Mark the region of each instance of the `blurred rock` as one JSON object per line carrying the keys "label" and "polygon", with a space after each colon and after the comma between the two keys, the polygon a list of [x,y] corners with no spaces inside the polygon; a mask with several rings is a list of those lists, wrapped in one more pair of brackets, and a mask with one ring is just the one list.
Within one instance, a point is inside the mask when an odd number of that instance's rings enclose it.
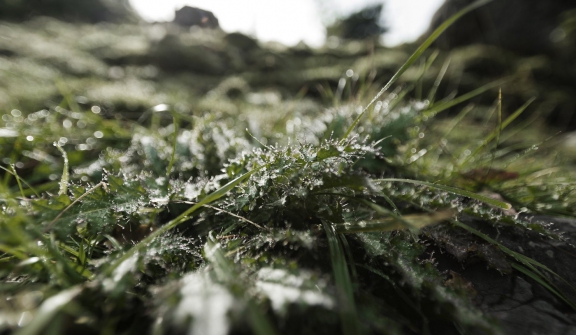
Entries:
{"label": "blurred rock", "polygon": [[203,28],[210,28],[212,29],[219,28],[219,24],[218,20],[212,12],[201,9],[195,7],[185,6],[180,9],[175,11],[175,17],[172,23],[185,27],[190,27],[197,26]]}
{"label": "blurred rock", "polygon": [[204,41],[187,38],[191,36],[167,35],[150,49],[150,59],[153,64],[164,70],[171,71],[191,71],[196,73],[216,75],[224,74],[227,70],[227,63],[225,54],[219,49],[218,45],[212,45],[209,43],[201,43]]}
{"label": "blurred rock", "polygon": [[[576,8],[576,0],[550,0],[546,1],[534,0],[498,0],[481,7],[470,13],[464,18],[459,20],[439,37],[436,43],[438,47],[449,49],[460,46],[478,43],[494,45],[522,54],[556,54],[559,48],[555,32],[562,22],[562,14],[568,10]],[[424,36],[429,36],[431,32],[458,11],[473,2],[473,0],[446,0],[434,16],[429,29]]]}
{"label": "blurred rock", "polygon": [[38,16],[45,16],[54,17],[64,21],[73,22],[86,22],[90,23],[105,22],[134,22],[138,20],[138,16],[131,7],[128,0],[52,0],[48,1],[44,0],[4,0],[0,2],[0,20],[15,21],[22,21]]}
{"label": "blurred rock", "polygon": [[225,40],[228,44],[244,51],[257,49],[259,46],[257,40],[251,37],[238,32],[233,32],[235,33],[230,33],[225,36]]}

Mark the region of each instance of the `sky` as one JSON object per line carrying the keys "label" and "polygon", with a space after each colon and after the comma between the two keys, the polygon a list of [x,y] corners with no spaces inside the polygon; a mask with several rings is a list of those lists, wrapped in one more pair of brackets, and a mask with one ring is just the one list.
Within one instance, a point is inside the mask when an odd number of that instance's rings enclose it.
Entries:
{"label": "sky", "polygon": [[325,39],[325,30],[323,22],[335,16],[342,16],[357,11],[368,5],[379,3],[384,3],[383,19],[390,30],[384,37],[384,43],[391,46],[414,40],[420,36],[428,27],[431,17],[445,0],[287,0],[150,0],[130,0],[132,5],[144,19],[151,21],[167,21],[173,18],[175,9],[188,5],[212,11],[219,21],[221,28],[228,32],[238,31],[255,37],[262,41],[276,41],[288,45],[294,45],[301,41],[313,46],[321,46]]}

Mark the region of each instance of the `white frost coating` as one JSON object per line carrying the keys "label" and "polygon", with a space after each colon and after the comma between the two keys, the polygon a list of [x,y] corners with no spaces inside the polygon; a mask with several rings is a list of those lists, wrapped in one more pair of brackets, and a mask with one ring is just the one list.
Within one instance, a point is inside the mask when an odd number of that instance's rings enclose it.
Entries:
{"label": "white frost coating", "polygon": [[164,206],[168,205],[170,199],[169,196],[165,196],[163,197],[156,197],[150,198],[150,201],[158,206]]}
{"label": "white frost coating", "polygon": [[0,128],[0,137],[18,137],[19,135],[18,131],[17,131],[10,129],[4,128]]}
{"label": "white frost coating", "polygon": [[166,181],[166,178],[164,177],[158,177],[155,181],[157,185],[161,186],[165,185]]}
{"label": "white frost coating", "polygon": [[193,321],[188,331],[188,334],[195,335],[228,335],[229,323],[227,315],[234,303],[234,298],[224,287],[211,281],[207,274],[199,273],[193,273],[186,276],[182,279],[183,285],[180,291],[182,299],[176,309],[175,313],[175,317],[180,320],[184,320],[189,316],[193,317]]}
{"label": "white frost coating", "polygon": [[141,144],[145,146],[147,145],[151,145],[154,141],[153,137],[149,136],[141,135],[141,137],[139,139]]}
{"label": "white frost coating", "polygon": [[138,255],[136,254],[125,260],[114,270],[113,275],[113,280],[116,282],[120,281],[123,277],[135,268],[138,259]]}
{"label": "white frost coating", "polygon": [[197,197],[201,194],[202,190],[202,186],[199,186],[195,184],[186,184],[184,191],[184,197],[189,200],[196,200]]}
{"label": "white frost coating", "polygon": [[109,291],[113,290],[116,284],[127,274],[134,269],[137,263],[138,259],[138,254],[136,254],[125,260],[114,270],[112,279],[106,278],[108,279],[103,280],[103,284],[104,290]]}
{"label": "white frost coating", "polygon": [[[45,331],[47,324],[54,319],[54,316],[65,306],[79,294],[82,290],[82,286],[75,286],[59,293],[45,300],[35,314],[33,318],[20,333],[31,334],[39,334]],[[0,325],[2,321],[0,317]]]}
{"label": "white frost coating", "polygon": [[81,287],[73,287],[73,288],[63,291],[45,300],[39,309],[38,314],[47,313],[51,313],[59,309],[68,303],[77,295],[81,292]]}
{"label": "white frost coating", "polygon": [[[258,281],[255,283],[257,288],[270,299],[273,309],[277,312],[282,313],[286,313],[286,308],[289,303],[302,302],[308,305],[320,305],[331,309],[334,305],[332,298],[324,294],[316,284],[316,288],[309,288],[305,287],[306,283],[312,280],[311,275],[306,273],[302,273],[298,276],[291,274],[287,271],[281,269],[263,268],[258,273]],[[323,282],[318,284],[323,286]]]}

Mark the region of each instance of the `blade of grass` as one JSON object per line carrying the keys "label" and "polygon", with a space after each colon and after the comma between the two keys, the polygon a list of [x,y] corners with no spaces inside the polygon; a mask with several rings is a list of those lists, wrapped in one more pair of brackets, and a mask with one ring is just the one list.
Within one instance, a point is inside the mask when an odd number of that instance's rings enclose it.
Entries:
{"label": "blade of grass", "polygon": [[353,255],[345,235],[341,234],[338,234],[339,239],[343,250],[346,256],[347,261],[349,265],[352,279],[353,282],[357,283],[358,281],[358,277],[356,267],[356,263],[354,259]]}
{"label": "blade of grass", "polygon": [[17,182],[21,194],[25,199],[24,189],[23,191],[22,184],[18,175],[15,169],[15,165],[13,164],[10,165],[10,166],[14,176]]}
{"label": "blade of grass", "polygon": [[186,220],[194,212],[205,205],[213,202],[222,197],[242,182],[248,178],[254,173],[265,166],[261,166],[243,174],[208,195],[177,217],[161,227],[149,235],[137,244],[135,245],[123,255],[111,264],[109,268],[102,273],[106,276],[110,275],[120,264],[137,253],[148,246],[154,239],[168,231],[171,230]]}
{"label": "blade of grass", "polygon": [[418,214],[406,215],[402,216],[402,221],[395,218],[386,218],[350,223],[340,224],[335,226],[337,233],[351,233],[374,232],[392,231],[405,229],[418,230],[427,226],[439,223],[454,217],[455,211],[451,209],[447,209],[438,212]]}
{"label": "blade of grass", "polygon": [[570,301],[557,289],[556,289],[554,285],[549,284],[546,280],[542,278],[542,276],[521,265],[516,263],[512,263],[511,266],[516,270],[522,273],[531,278],[555,295],[571,307],[571,308],[576,310],[576,304]]}
{"label": "blade of grass", "polygon": [[502,79],[487,84],[456,98],[447,101],[432,105],[427,109],[424,112],[425,115],[434,115],[445,110],[468,100],[485,92],[497,87],[501,86],[511,79]]}
{"label": "blade of grass", "polygon": [[271,322],[255,303],[253,301],[249,301],[247,306],[248,316],[248,321],[255,335],[273,335],[278,333],[274,328]]}
{"label": "blade of grass", "polygon": [[435,50],[426,61],[421,68],[418,75],[416,87],[416,100],[421,101],[422,99],[423,80],[424,76],[429,69],[432,65],[438,56],[440,52],[437,50]]}
{"label": "blade of grass", "polygon": [[353,292],[353,288],[346,260],[343,249],[332,224],[328,222],[322,222],[328,241],[330,252],[332,266],[338,294],[338,301],[340,309],[340,313],[344,335],[353,335],[360,334],[361,329],[356,309]]}
{"label": "blade of grass", "polygon": [[15,333],[17,335],[30,335],[43,334],[47,326],[61,310],[83,291],[83,286],[75,286],[62,291],[44,301],[36,313],[33,320],[26,326]]}
{"label": "blade of grass", "polygon": [[518,262],[517,264],[511,263],[512,267],[532,278],[541,284],[551,292],[565,302],[576,311],[576,303],[571,301],[560,292],[553,283],[541,273],[539,269],[543,270],[565,282],[574,290],[576,290],[571,284],[567,282],[561,277],[546,266],[532,259],[510,249],[483,233],[457,220],[451,220],[450,222],[459,227],[464,229],[473,234],[498,247],[502,251]]}
{"label": "blade of grass", "polygon": [[408,183],[425,186],[441,190],[459,195],[477,200],[488,204],[497,207],[504,209],[510,209],[511,205],[505,202],[493,199],[485,196],[461,189],[439,184],[436,184],[428,182],[408,179],[387,178],[383,179],[372,180],[374,182],[399,182]]}
{"label": "blade of grass", "polygon": [[[429,320],[423,312],[421,308],[406,293],[401,289],[396,281],[392,279],[381,271],[372,267],[368,265],[362,264],[357,264],[358,267],[363,268],[379,276],[389,283],[393,288],[396,293],[400,299],[420,317],[422,321],[422,334],[430,334],[428,327]],[[404,320],[400,321],[408,327],[416,327],[408,320]]]}
{"label": "blade of grass", "polygon": [[55,84],[58,90],[62,95],[65,102],[69,109],[70,110],[74,112],[82,112],[82,110],[74,98],[74,97],[71,91],[62,78],[59,78],[55,80]]}
{"label": "blade of grass", "polygon": [[390,101],[389,108],[390,111],[394,110],[404,99],[408,93],[409,93],[414,89],[414,85],[412,84],[401,88],[398,93],[396,97]]}
{"label": "blade of grass", "polygon": [[[204,250],[205,256],[209,261],[217,275],[219,280],[225,283],[238,286],[237,280],[238,276],[232,263],[225,256],[217,239],[210,232]],[[277,333],[270,321],[257,305],[254,300],[248,300],[247,303],[248,321],[254,333],[258,335],[272,335]],[[240,286],[240,291],[246,291],[245,287]],[[245,292],[243,292],[242,296],[246,296]]]}
{"label": "blade of grass", "polygon": [[473,157],[474,157],[482,150],[493,140],[499,136],[500,132],[504,129],[511,123],[526,110],[529,106],[536,98],[531,98],[504,121],[500,123],[500,126],[489,134],[482,142],[482,143],[479,147],[475,149],[475,151],[464,160],[460,165],[461,166],[465,164]]}
{"label": "blade of grass", "polygon": [[387,91],[410,66],[418,59],[442,33],[456,21],[463,16],[477,8],[482,6],[492,1],[493,0],[478,0],[467,6],[445,21],[427,38],[409,58],[392,77],[388,82],[364,108],[348,129],[342,139],[343,141],[347,139],[369,107],[381,97],[383,93]]}
{"label": "blade of grass", "polygon": [[432,87],[428,95],[428,100],[430,105],[432,105],[436,96],[437,91],[449,67],[451,60],[449,57],[444,63],[437,77],[434,82]]}
{"label": "blade of grass", "polygon": [[174,131],[174,135],[172,145],[172,151],[169,163],[166,174],[169,179],[169,177],[173,168],[177,143],[179,126],[179,119],[178,115],[175,111],[171,111],[171,112],[173,119]]}
{"label": "blade of grass", "polygon": [[12,175],[17,179],[21,192],[25,198],[25,190],[22,189],[20,185],[20,182],[24,183],[35,195],[39,197],[39,193],[27,182],[23,179],[19,177],[14,168],[14,167],[11,166],[11,170],[8,169],[1,166],[0,165],[0,169],[5,171]]}
{"label": "blade of grass", "polygon": [[393,208],[395,214],[399,215],[400,217],[400,211],[393,201],[391,199],[389,196],[382,192],[380,192],[379,195],[383,197],[388,204]]}
{"label": "blade of grass", "polygon": [[[211,206],[206,204],[202,206],[230,215],[237,218],[254,226],[262,230],[269,230],[269,229],[259,225],[256,223],[239,215],[233,213],[214,206]],[[176,201],[177,203],[181,203],[192,204],[192,205],[196,204],[196,202],[186,201]]]}
{"label": "blade of grass", "polygon": [[43,232],[48,232],[54,224],[59,219],[73,206],[77,203],[79,202],[85,197],[94,191],[101,186],[106,192],[107,190],[106,182],[102,181],[87,191],[82,195],[76,199],[60,212],[44,229]]}
{"label": "blade of grass", "polygon": [[67,189],[69,180],[69,165],[68,158],[66,153],[60,145],[56,142],[54,142],[54,144],[61,153],[63,157],[64,162],[64,166],[62,176],[61,178],[59,191],[58,195],[64,195],[67,193]]}

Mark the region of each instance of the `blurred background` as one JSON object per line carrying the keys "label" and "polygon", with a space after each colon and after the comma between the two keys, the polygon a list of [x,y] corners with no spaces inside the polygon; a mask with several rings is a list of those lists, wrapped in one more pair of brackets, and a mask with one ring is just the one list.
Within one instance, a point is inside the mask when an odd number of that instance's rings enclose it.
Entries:
{"label": "blurred background", "polygon": [[[472,1],[468,0],[297,0],[291,1],[171,0],[167,1],[123,0],[3,0],[0,4],[0,111],[22,110],[30,112],[59,103],[69,93],[81,107],[99,104],[104,112],[113,115],[121,111],[123,117],[136,118],[144,111],[159,104],[166,104],[182,110],[195,111],[218,109],[234,113],[234,104],[226,102],[261,90],[278,101],[301,96],[321,105],[333,105],[335,100],[357,99],[363,82],[362,94],[367,95],[387,81],[423,40],[445,20]],[[547,124],[569,130],[576,128],[576,66],[573,61],[576,54],[576,2],[572,0],[501,0],[492,2],[468,15],[446,31],[432,47],[442,51],[424,73],[416,68],[403,75],[399,85],[421,82],[408,96],[413,99],[425,99],[423,93],[433,88],[440,72],[444,78],[435,90],[440,98],[457,96],[503,78],[509,78],[508,84],[502,84],[504,113],[510,113],[529,99],[537,97],[534,107],[527,115],[545,119]],[[471,102],[487,106],[493,105],[496,92],[495,88]],[[223,94],[225,99],[212,98]]]}
{"label": "blurred background", "polygon": [[220,19],[222,29],[232,32],[237,31],[251,35],[263,41],[276,41],[289,45],[294,45],[301,41],[317,48],[325,43],[325,26],[330,24],[340,17],[344,17],[367,7],[380,4],[384,4],[385,9],[382,13],[381,21],[386,24],[389,28],[383,41],[386,45],[393,45],[416,40],[427,28],[435,11],[439,8],[444,0],[389,0],[385,1],[371,0],[352,1],[348,0],[305,0],[283,1],[250,0],[246,1],[216,0],[174,0],[158,2],[143,0],[131,0],[130,2],[136,11],[147,21],[171,21],[174,17],[174,11],[185,5],[195,6],[211,11]]}

